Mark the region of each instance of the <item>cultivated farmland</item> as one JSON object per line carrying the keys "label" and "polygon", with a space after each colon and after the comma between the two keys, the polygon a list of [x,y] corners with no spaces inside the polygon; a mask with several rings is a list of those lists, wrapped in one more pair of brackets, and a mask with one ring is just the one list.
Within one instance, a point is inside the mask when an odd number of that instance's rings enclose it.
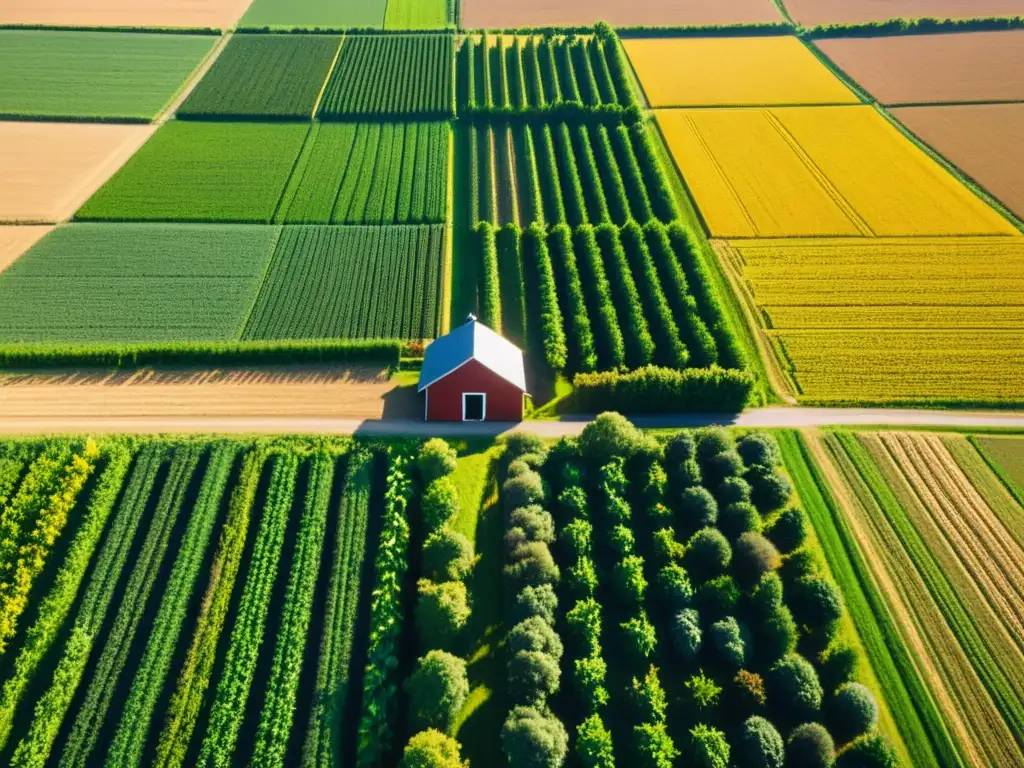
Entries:
{"label": "cultivated farmland", "polygon": [[1024,100],[1024,30],[863,38],[842,38],[819,40],[814,43],[834,62],[881,103],[889,105],[1007,101]]}
{"label": "cultivated farmland", "polygon": [[247,339],[349,338],[395,338],[416,339],[433,338],[438,335],[445,227],[337,227],[285,227],[268,274],[243,336]]}
{"label": "cultivated farmland", "polygon": [[0,8],[0,24],[75,26],[160,27],[204,27],[227,28],[233,25],[252,0],[206,0],[201,3],[190,0],[96,0],[86,4],[73,0],[8,0]]}
{"label": "cultivated farmland", "polygon": [[1017,437],[999,437],[979,436],[973,440],[986,457],[998,467],[1001,477],[1007,482],[1021,506],[1024,507],[1024,439]]}
{"label": "cultivated farmland", "polygon": [[290,224],[402,224],[443,223],[446,217],[449,151],[451,142],[451,129],[447,123],[314,123],[275,220]]}
{"label": "cultivated farmland", "polygon": [[67,218],[101,185],[116,172],[153,133],[153,129],[147,126],[68,124],[33,122],[0,122],[0,203],[0,220],[16,222],[57,222]]}
{"label": "cultivated farmland", "polygon": [[772,0],[731,0],[727,4],[716,0],[694,0],[684,3],[666,3],[659,0],[636,0],[627,5],[611,0],[560,0],[554,3],[547,0],[524,0],[512,3],[501,0],[461,0],[461,15],[463,28],[472,30],[554,26],[587,26],[603,20],[614,26],[661,26],[718,25],[748,23],[775,23],[783,20]]}
{"label": "cultivated farmland", "polygon": [[862,0],[785,0],[784,4],[791,17],[797,22],[805,26],[824,24],[850,24],[885,21],[898,18],[913,19],[925,17],[962,19],[973,18],[1006,17],[1024,15],[1024,0],[886,0],[882,2],[866,2]]}
{"label": "cultivated farmland", "polygon": [[316,28],[341,29],[370,27],[379,29],[383,27],[387,0],[254,0],[238,24],[245,27],[271,27],[312,29]]}
{"label": "cultivated farmland", "polygon": [[1024,132],[1024,104],[922,106],[892,109],[891,113],[920,139],[956,166],[1019,217],[1024,219],[1024,145],[1018,139]]}
{"label": "cultivated farmland", "polygon": [[732,249],[720,249],[737,285],[748,287],[753,301],[802,401],[821,403],[887,403],[1024,402],[1024,354],[1020,353],[1024,335],[1024,239],[912,239],[831,239],[731,241]]}
{"label": "cultivated farmland", "polygon": [[387,36],[359,35],[349,36],[343,43],[337,64],[326,87],[319,115],[324,120],[335,120],[357,117],[400,117],[413,116],[419,119],[444,119],[452,116],[454,109],[454,37],[448,34]]}
{"label": "cultivated farmland", "polygon": [[78,212],[77,217],[84,220],[215,221],[271,223],[309,129],[309,125],[277,124],[171,122],[161,128],[145,146],[103,187]]}
{"label": "cultivated farmland", "polygon": [[1015,234],[1014,228],[869,106],[658,111],[658,120],[669,146],[713,236],[726,237],[852,235],[877,236]]}
{"label": "cultivated farmland", "polygon": [[112,118],[150,120],[166,107],[187,78],[218,39],[212,36],[92,32],[68,32],[21,30],[0,30],[0,115],[77,118]]}
{"label": "cultivated farmland", "polygon": [[386,29],[402,30],[439,29],[455,26],[457,19],[458,0],[388,0],[384,23]]}
{"label": "cultivated farmland", "polygon": [[0,274],[20,256],[51,231],[53,227],[43,226],[0,226]]}
{"label": "cultivated farmland", "polygon": [[178,110],[179,117],[202,118],[207,117],[310,118],[325,82],[341,41],[341,37],[313,35],[235,35],[209,71]]}
{"label": "cultivated farmland", "polygon": [[238,339],[258,291],[278,235],[278,227],[265,227],[78,224],[58,228],[0,275],[0,300],[5,308],[0,319],[0,339],[6,342],[124,342]]}
{"label": "cultivated farmland", "polygon": [[[746,38],[644,38],[624,40],[623,44],[636,71],[651,107],[798,105],[857,103],[859,99],[796,38],[779,36]],[[679,68],[686,69],[686,77],[680,77]]]}

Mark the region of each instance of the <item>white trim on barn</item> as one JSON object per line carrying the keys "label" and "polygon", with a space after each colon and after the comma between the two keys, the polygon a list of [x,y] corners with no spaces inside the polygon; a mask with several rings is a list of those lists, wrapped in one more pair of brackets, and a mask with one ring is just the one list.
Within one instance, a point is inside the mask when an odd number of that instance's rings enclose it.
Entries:
{"label": "white trim on barn", "polygon": [[[462,392],[462,421],[479,421],[481,422],[486,421],[487,405],[487,393],[479,392]],[[467,419],[466,412],[466,398],[469,396],[478,396],[482,398],[482,412],[480,420],[472,419]]]}

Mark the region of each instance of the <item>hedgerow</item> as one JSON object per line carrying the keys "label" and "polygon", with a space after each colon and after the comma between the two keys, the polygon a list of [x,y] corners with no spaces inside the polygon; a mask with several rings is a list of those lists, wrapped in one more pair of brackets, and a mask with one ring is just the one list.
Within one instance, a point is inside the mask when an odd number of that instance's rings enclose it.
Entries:
{"label": "hedgerow", "polygon": [[558,225],[549,232],[548,240],[562,316],[567,322],[566,332],[569,357],[568,368],[574,371],[592,371],[598,365],[590,319],[585,302],[580,276],[574,251],[571,230],[566,225]]}
{"label": "hedgerow", "polygon": [[524,231],[522,239],[522,256],[528,277],[526,284],[528,288],[527,295],[539,296],[539,307],[533,312],[529,312],[527,318],[536,317],[535,323],[536,333],[528,328],[527,337],[536,359],[541,360],[553,371],[560,371],[566,368],[568,354],[562,314],[559,305],[553,269],[543,227],[534,223]]}
{"label": "hedgerow", "polygon": [[611,292],[624,341],[626,364],[632,368],[639,368],[652,362],[655,349],[643,307],[622,242],[620,231],[611,225],[601,225],[594,228],[611,288]]}
{"label": "hedgerow", "polygon": [[480,258],[481,283],[480,288],[480,321],[498,333],[502,333],[502,321],[501,292],[495,228],[490,222],[483,221],[476,227],[477,247]]}

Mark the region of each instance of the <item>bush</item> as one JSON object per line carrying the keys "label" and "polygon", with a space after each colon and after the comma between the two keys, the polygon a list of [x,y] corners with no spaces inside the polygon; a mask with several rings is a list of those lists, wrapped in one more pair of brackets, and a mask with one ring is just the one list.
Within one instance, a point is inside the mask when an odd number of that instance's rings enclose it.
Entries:
{"label": "bush", "polygon": [[502,746],[509,765],[527,768],[560,768],[565,759],[568,748],[568,736],[562,723],[550,714],[545,714],[533,707],[517,706],[511,710],[502,728]]}
{"label": "bush", "polygon": [[728,430],[716,427],[703,430],[698,435],[696,457],[701,464],[705,463],[717,454],[734,450],[734,442]]}
{"label": "bush", "polygon": [[848,682],[840,686],[836,691],[829,708],[831,730],[841,745],[847,743],[874,730],[878,720],[878,705],[872,693],[864,685],[854,682]]}
{"label": "bush", "polygon": [[511,556],[511,562],[505,566],[504,571],[506,577],[512,585],[513,589],[517,590],[527,586],[538,586],[542,584],[554,584],[559,581],[560,573],[548,546],[541,542],[530,542],[517,547]]}
{"label": "bush", "polygon": [[737,764],[749,768],[782,768],[785,757],[785,744],[780,734],[770,722],[758,715],[746,720],[741,728],[734,745],[734,758]]}
{"label": "bush", "polygon": [[680,431],[673,435],[665,445],[665,464],[672,469],[694,459],[696,454],[696,441],[692,432],[688,431]]}
{"label": "bush", "polygon": [[544,499],[544,488],[542,478],[535,471],[531,471],[505,481],[502,487],[502,499],[505,510],[510,512],[516,509],[542,503]]}
{"label": "bush", "polygon": [[819,674],[823,687],[829,691],[833,691],[843,684],[852,681],[856,677],[859,660],[856,650],[844,641],[832,645],[819,656]]}
{"label": "bush", "polygon": [[761,711],[766,702],[766,697],[763,679],[759,674],[746,670],[741,669],[733,679],[733,692],[730,699],[739,712],[745,714]]}
{"label": "bush", "polygon": [[[579,438],[579,448],[583,458],[598,466],[602,466],[616,457],[630,458],[645,448],[648,438],[621,414],[613,412],[605,412],[596,417],[582,432]],[[576,376],[577,380],[584,376],[601,376],[605,374],[581,374]]]}
{"label": "bush", "polygon": [[699,465],[695,458],[679,464],[673,473],[673,479],[677,487],[684,489],[691,487],[700,486],[703,481],[702,473]]}
{"label": "bush", "polygon": [[821,725],[817,723],[806,723],[795,728],[788,738],[786,748],[787,759],[786,764],[787,768],[830,768],[833,764],[835,752],[833,740],[828,731]]}
{"label": "bush", "polygon": [[524,432],[513,432],[503,439],[506,447],[504,459],[509,462],[531,454],[543,457],[547,451],[546,445],[543,439],[533,434]]}
{"label": "bush", "polygon": [[759,620],[766,620],[776,614],[783,606],[783,587],[782,582],[778,574],[774,572],[766,573],[751,592],[749,603],[752,616]]}
{"label": "bush", "polygon": [[820,712],[823,696],[823,691],[814,668],[808,661],[798,654],[790,653],[771,667],[767,680],[769,704],[774,711],[778,711],[790,721],[801,722],[812,718]]}
{"label": "bush", "polygon": [[532,467],[523,460],[518,459],[508,464],[506,474],[509,479],[515,478],[532,471]]}
{"label": "bush", "polygon": [[571,593],[578,598],[592,597],[595,593],[598,585],[598,577],[593,560],[589,557],[582,557],[566,570],[566,582]]}
{"label": "bush", "polygon": [[561,672],[558,660],[541,651],[522,650],[513,654],[507,664],[508,690],[514,701],[522,704],[537,705],[542,704],[548,697],[558,691]]}
{"label": "bush", "polygon": [[644,558],[635,555],[626,557],[615,564],[613,571],[613,579],[614,587],[621,600],[635,606],[641,605],[647,588],[647,583],[644,573]]}
{"label": "bush", "polygon": [[635,541],[632,529],[620,524],[613,526],[609,534],[608,539],[611,546],[616,555],[620,558],[624,558],[632,555],[635,549]]}
{"label": "bush", "polygon": [[733,548],[733,572],[739,583],[743,586],[752,586],[756,584],[768,573],[773,571],[779,567],[781,560],[779,553],[771,542],[759,533],[747,532],[740,536]]}
{"label": "bush", "polygon": [[693,587],[685,570],[680,565],[672,563],[662,568],[658,575],[658,584],[661,596],[671,610],[676,611],[689,607],[694,595]]}
{"label": "bush", "polygon": [[514,654],[520,651],[536,651],[545,653],[557,659],[561,659],[563,652],[563,645],[558,635],[549,624],[539,617],[532,617],[524,620],[515,625],[508,633],[506,643],[509,653]]}
{"label": "bush", "polygon": [[418,583],[419,597],[415,611],[417,633],[424,648],[450,648],[468,621],[470,614],[465,583],[454,581],[437,584],[422,578]]}
{"label": "bush", "polygon": [[628,488],[628,479],[625,473],[625,459],[621,457],[614,457],[600,467],[599,474],[601,490],[606,497],[624,497]]}
{"label": "bush", "polygon": [[675,759],[681,754],[668,733],[664,722],[645,722],[634,727],[634,735],[638,765],[644,768],[672,768]]}
{"label": "bush", "polygon": [[644,477],[642,490],[645,503],[649,509],[658,506],[663,499],[666,486],[667,486],[667,475],[665,471],[659,463],[652,463],[647,469]]}
{"label": "bush", "polygon": [[732,550],[727,540],[717,529],[708,527],[700,530],[690,539],[684,559],[684,564],[691,575],[699,584],[724,573],[730,564],[732,557]]}
{"label": "bush", "polygon": [[429,485],[423,495],[421,503],[423,520],[428,532],[432,532],[441,528],[459,513],[460,509],[457,490],[449,478],[443,477],[436,480]]}
{"label": "bush", "polygon": [[575,750],[580,763],[586,768],[614,768],[615,763],[612,739],[599,714],[593,713],[578,726]]}
{"label": "bush", "polygon": [[738,440],[736,450],[748,466],[760,465],[771,468],[782,464],[782,456],[776,439],[768,433],[751,433]]}
{"label": "bush", "polygon": [[899,761],[891,747],[878,735],[864,736],[851,743],[838,757],[834,764],[835,768],[898,768]]}
{"label": "bush", "polygon": [[724,734],[719,730],[702,724],[698,724],[690,730],[691,741],[690,743],[692,764],[698,768],[728,768],[731,750]]}
{"label": "bush", "polygon": [[632,698],[637,711],[636,720],[643,722],[664,722],[667,715],[667,697],[659,679],[657,667],[651,665],[645,678],[641,681],[634,677],[632,681]]}
{"label": "bush", "polygon": [[821,631],[837,623],[842,615],[844,607],[842,594],[835,584],[819,577],[810,577],[797,580],[787,592],[789,605],[796,621],[814,631]]}
{"label": "bush", "polygon": [[555,540],[555,526],[554,521],[550,513],[537,504],[526,507],[521,507],[514,510],[509,517],[508,526],[523,529],[528,541],[539,541],[550,544]]}
{"label": "bush", "polygon": [[721,504],[726,505],[749,502],[751,497],[751,488],[748,482],[741,477],[735,476],[728,476],[718,487],[717,498]]}
{"label": "bush", "polygon": [[807,539],[808,531],[808,521],[802,510],[795,508],[791,508],[781,513],[768,531],[768,536],[782,554],[788,554],[802,546]]}
{"label": "bush", "polygon": [[602,606],[592,598],[580,600],[566,613],[566,622],[570,631],[576,640],[584,649],[584,653],[579,655],[589,655],[599,652],[600,648],[599,644],[602,622]]}
{"label": "bush", "polygon": [[676,540],[673,529],[669,527],[659,529],[654,532],[652,546],[655,561],[660,564],[668,565],[681,561],[685,553],[685,547]]}
{"label": "bush", "polygon": [[587,496],[583,488],[579,486],[566,487],[558,497],[558,505],[563,508],[568,517],[585,519],[589,517],[589,512]]}
{"label": "bush", "polygon": [[637,414],[676,413],[681,412],[739,413],[746,406],[754,386],[754,378],[749,372],[735,369],[724,369],[714,365],[707,368],[687,368],[682,370],[652,366],[641,367],[627,373],[617,371],[575,374],[570,404],[575,412],[591,412],[608,407]]}
{"label": "bush", "polygon": [[680,512],[689,526],[689,530],[694,530],[714,526],[718,518],[718,506],[716,500],[708,490],[699,486],[686,488],[680,495],[679,504]]}
{"label": "bush", "polygon": [[746,469],[740,456],[733,450],[728,450],[715,455],[702,464],[702,469],[705,482],[712,485],[719,484],[731,478],[742,478]]}
{"label": "bush", "polygon": [[761,623],[755,635],[758,640],[757,649],[762,660],[768,663],[774,662],[794,650],[796,646],[798,635],[796,624],[788,608],[783,605],[778,608]]}
{"label": "bush", "polygon": [[594,711],[608,702],[609,696],[606,686],[607,666],[599,652],[583,658],[574,659],[574,681],[582,701],[583,706],[586,711]]}
{"label": "bush", "polygon": [[408,679],[405,686],[409,697],[409,705],[414,727],[418,729],[432,728],[447,733],[453,728],[455,719],[468,697],[469,687],[465,661],[444,651],[432,650],[418,660],[415,669]]}
{"label": "bush", "polygon": [[559,536],[559,540],[569,559],[576,559],[591,555],[592,548],[593,527],[590,522],[584,519],[574,519],[564,526]]}
{"label": "bush", "polygon": [[643,613],[632,618],[620,625],[625,635],[626,644],[633,656],[638,660],[646,660],[652,655],[656,646],[656,633],[654,627]]}
{"label": "bush", "polygon": [[718,523],[719,528],[727,538],[734,541],[745,533],[758,533],[761,529],[762,522],[759,512],[750,502],[738,502],[730,504],[721,512]]}
{"label": "bush", "polygon": [[692,662],[696,657],[702,645],[702,633],[699,616],[696,610],[686,609],[677,613],[671,627],[671,634],[674,646],[686,662]]}
{"label": "bush", "polygon": [[783,558],[779,571],[781,578],[788,584],[793,584],[802,579],[817,576],[818,567],[815,556],[806,548],[799,548]]}
{"label": "bush", "polygon": [[399,764],[400,768],[469,768],[469,762],[461,759],[460,753],[461,745],[457,740],[434,729],[429,729],[416,734],[409,740]]}
{"label": "bush", "polygon": [[471,570],[473,561],[473,546],[464,535],[446,526],[428,535],[423,547],[423,571],[434,582],[462,581]]}
{"label": "bush", "polygon": [[631,508],[626,500],[620,496],[617,495],[607,496],[604,509],[606,517],[613,523],[624,523],[630,521],[632,516]]}
{"label": "bush", "polygon": [[752,490],[751,497],[754,504],[764,515],[781,508],[789,502],[793,494],[793,487],[787,478],[772,468],[756,465],[747,470],[745,478],[750,485]]}
{"label": "bush", "polygon": [[457,466],[457,452],[449,446],[447,442],[440,438],[432,438],[425,443],[421,449],[417,459],[417,463],[423,482],[428,485],[439,478],[452,474]]}
{"label": "bush", "polygon": [[696,606],[703,616],[711,620],[716,620],[733,613],[739,601],[740,595],[739,590],[731,576],[723,575],[704,583],[697,591],[695,598]]}
{"label": "bush", "polygon": [[554,588],[551,584],[541,584],[541,585],[525,587],[513,596],[511,611],[511,623],[517,623],[532,617],[539,617],[549,624],[554,624],[558,601]]}
{"label": "bush", "polygon": [[734,617],[728,617],[712,624],[708,631],[708,638],[710,646],[714,651],[717,659],[727,668],[733,670],[738,670],[743,666],[745,659],[745,644],[741,634],[740,626]]}
{"label": "bush", "polygon": [[716,684],[713,679],[707,676],[701,671],[687,679],[684,685],[689,699],[696,710],[702,712],[717,707],[722,691],[721,687]]}

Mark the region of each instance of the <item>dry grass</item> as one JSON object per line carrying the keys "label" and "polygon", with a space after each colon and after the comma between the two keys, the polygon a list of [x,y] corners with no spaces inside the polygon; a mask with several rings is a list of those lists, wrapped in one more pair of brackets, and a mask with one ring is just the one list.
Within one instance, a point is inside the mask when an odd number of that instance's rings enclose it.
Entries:
{"label": "dry grass", "polygon": [[0,226],[0,273],[54,228],[47,226]]}
{"label": "dry grass", "polygon": [[6,0],[0,6],[0,24],[40,24],[66,26],[208,27],[231,28],[250,4],[252,0],[90,0],[86,3],[79,0]]}

